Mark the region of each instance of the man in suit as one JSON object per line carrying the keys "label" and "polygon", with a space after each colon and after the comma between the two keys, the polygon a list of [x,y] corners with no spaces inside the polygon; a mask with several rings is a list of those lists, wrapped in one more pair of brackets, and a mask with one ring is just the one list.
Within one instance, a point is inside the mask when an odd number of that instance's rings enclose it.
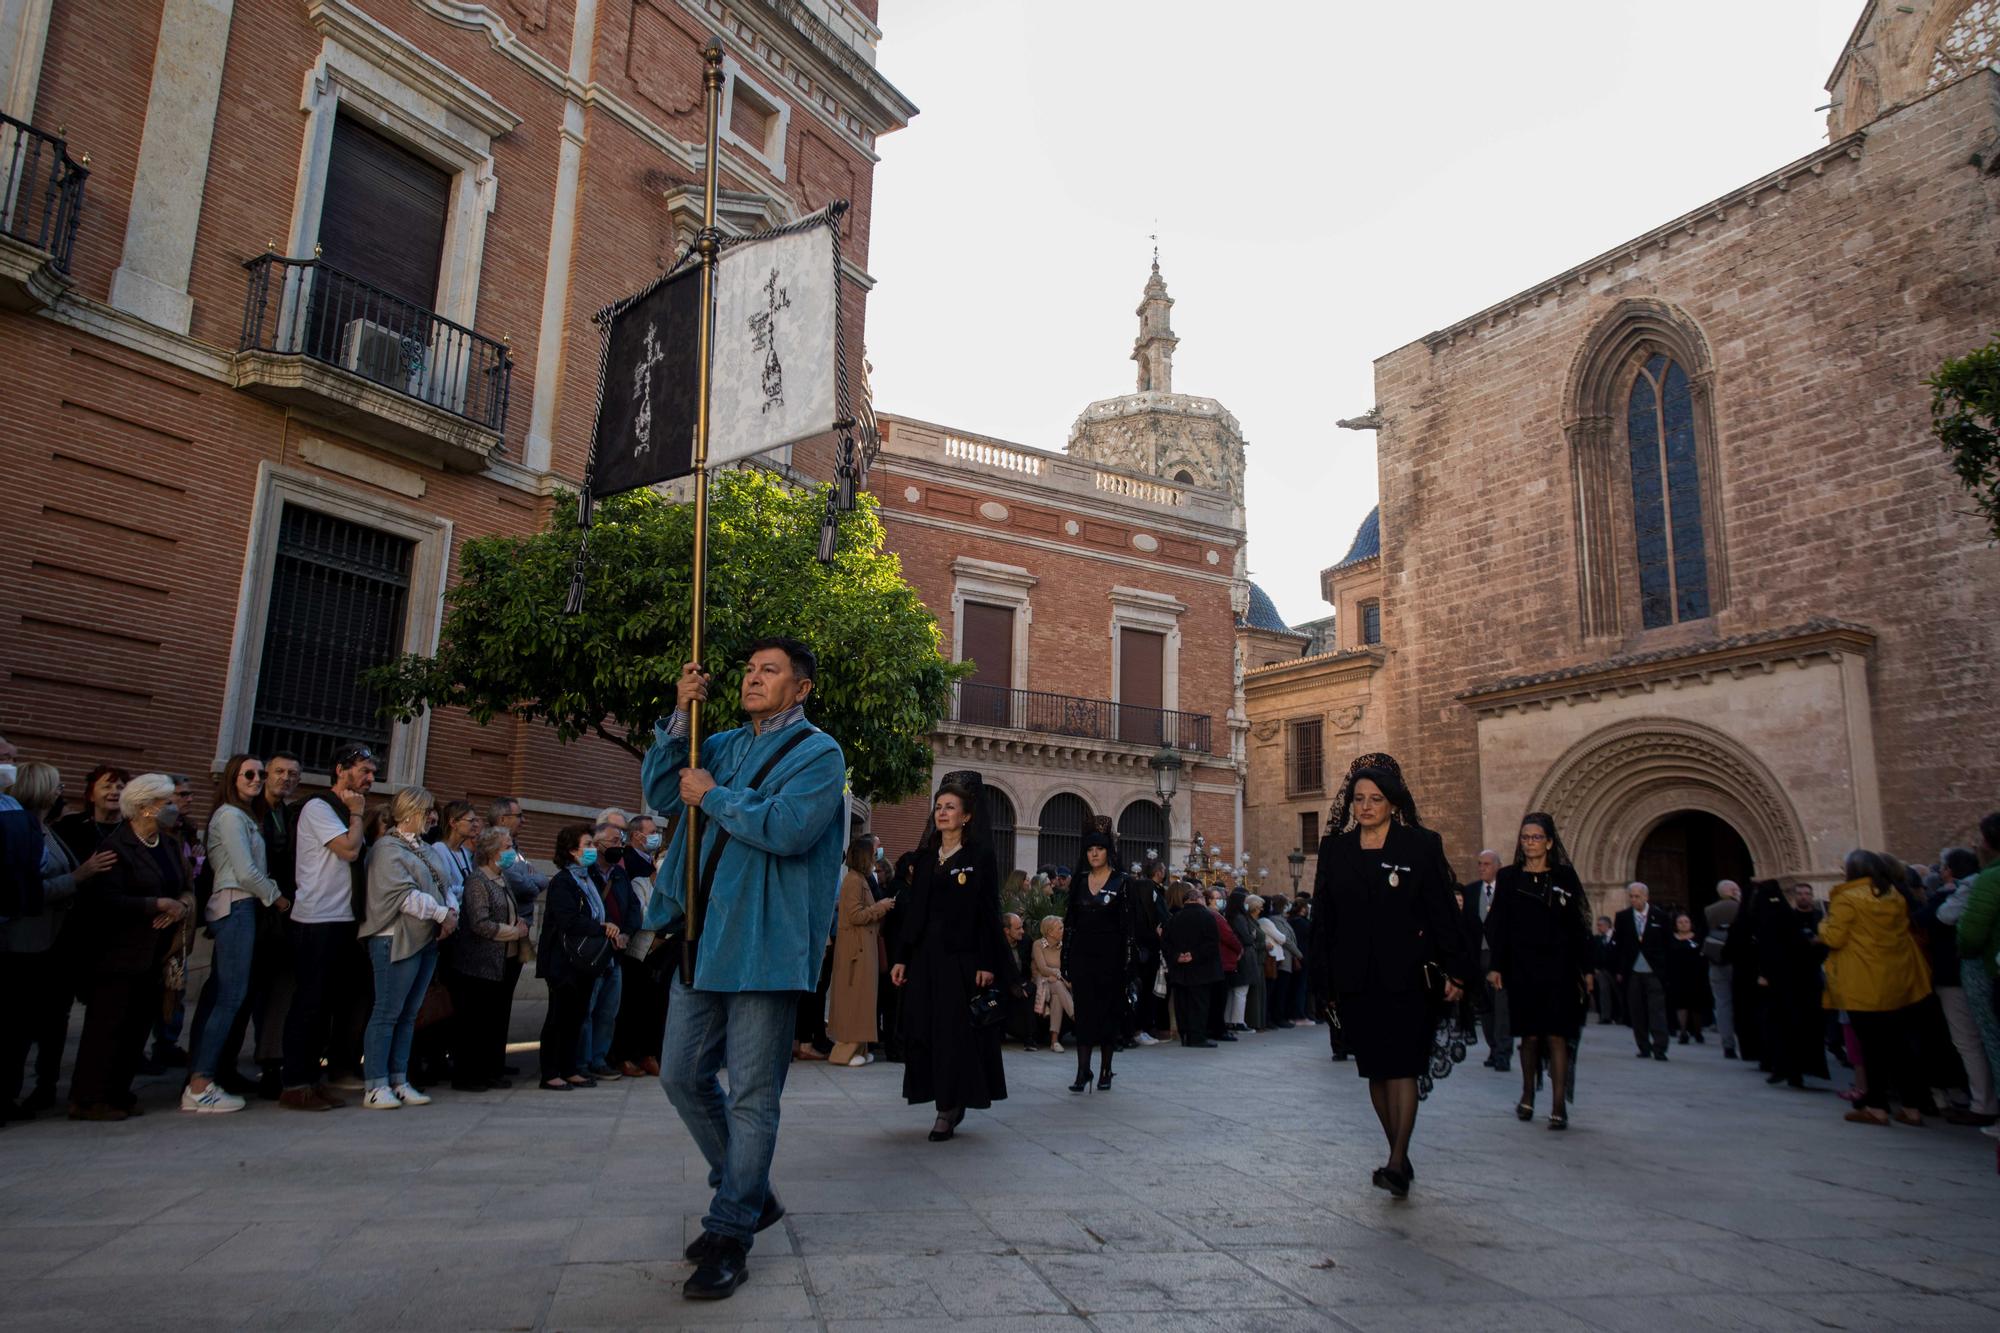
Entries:
{"label": "man in suit", "polygon": [[[1483,979],[1490,971],[1490,949],[1484,933],[1484,923],[1492,910],[1500,861],[1496,852],[1489,849],[1480,852],[1478,857],[1479,879],[1464,885],[1464,908],[1468,938],[1477,942],[1479,975]],[[1506,994],[1481,981],[1478,991],[1478,1011],[1489,1048],[1485,1066],[1503,1072],[1510,1070],[1512,1051]]]}
{"label": "man in suit", "polygon": [[1724,959],[1723,954],[1730,931],[1740,907],[1740,886],[1732,880],[1721,880],[1717,886],[1718,899],[1706,907],[1704,913],[1706,931],[1701,950],[1707,963],[1715,1017],[1725,1059],[1738,1059],[1734,1021],[1733,965]]}
{"label": "man in suit", "polygon": [[1037,1051],[1038,1031],[1044,1024],[1033,1012],[1034,988],[1030,942],[1026,938],[1025,922],[1019,914],[1008,912],[1002,914],[1002,931],[1007,946],[1006,971],[1000,985],[1008,1001],[1007,1034],[1021,1042],[1024,1051]]}
{"label": "man in suit", "polygon": [[1623,1023],[1623,998],[1614,982],[1615,936],[1613,918],[1601,915],[1597,920],[1597,931],[1591,942],[1591,955],[1594,973],[1593,997],[1600,1024]]}
{"label": "man in suit", "polygon": [[1626,990],[1628,1014],[1639,1059],[1650,1054],[1655,1061],[1667,1061],[1668,1031],[1664,984],[1671,933],[1666,913],[1650,911],[1648,886],[1638,881],[1628,885],[1629,909],[1619,913],[1614,926],[1614,979]]}

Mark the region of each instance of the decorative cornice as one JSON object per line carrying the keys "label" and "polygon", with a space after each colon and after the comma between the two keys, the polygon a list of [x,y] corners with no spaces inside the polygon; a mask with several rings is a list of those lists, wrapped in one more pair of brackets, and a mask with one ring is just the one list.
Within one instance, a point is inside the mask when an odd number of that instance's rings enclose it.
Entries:
{"label": "decorative cornice", "polygon": [[358,9],[350,0],[305,0],[307,21],[323,36],[348,49],[465,118],[490,137],[503,135],[518,127],[523,119],[477,86]]}
{"label": "decorative cornice", "polygon": [[1482,717],[1535,706],[1549,708],[1560,702],[1590,702],[1604,695],[1621,696],[1685,682],[1705,683],[1718,673],[1736,678],[1750,672],[1768,673],[1781,663],[1836,659],[1847,653],[1868,654],[1876,636],[1864,627],[1828,618],[1816,618],[1799,625],[1608,659],[1600,662],[1506,679],[1459,693],[1456,698]]}
{"label": "decorative cornice", "polygon": [[[871,135],[902,127],[920,112],[918,107],[839,37],[837,33],[800,0],[744,0],[747,6],[761,11],[805,40],[820,59],[820,64],[847,95],[846,100],[859,103],[874,114],[869,118]],[[711,14],[721,7],[711,1],[709,7]]]}
{"label": "decorative cornice", "polygon": [[1603,274],[1623,264],[1636,263],[1644,253],[1655,249],[1664,251],[1677,236],[1695,237],[1703,225],[1724,223],[1729,210],[1738,206],[1757,207],[1757,196],[1768,191],[1787,193],[1795,181],[1822,176],[1829,164],[1861,158],[1865,131],[1857,131],[1647,232],[1483,310],[1419,339],[1434,354],[1451,347],[1460,339],[1475,336],[1483,327],[1491,328],[1527,309],[1559,296],[1571,286],[1588,286],[1594,274]]}
{"label": "decorative cornice", "polygon": [[1388,650],[1378,644],[1359,648],[1300,657],[1245,670],[1243,674],[1244,690],[1247,696],[1253,686],[1271,687],[1296,683],[1302,679],[1324,675],[1331,677],[1369,674],[1386,663]]}
{"label": "decorative cornice", "polygon": [[[1149,762],[1159,747],[1106,740],[1097,740],[1013,732],[950,721],[940,721],[930,739],[940,752],[951,751],[968,756],[995,755],[1019,764],[1069,770],[1111,773],[1133,770],[1150,773]],[[1182,755],[1190,767],[1205,767],[1228,771],[1233,767],[1228,756],[1183,750]]]}

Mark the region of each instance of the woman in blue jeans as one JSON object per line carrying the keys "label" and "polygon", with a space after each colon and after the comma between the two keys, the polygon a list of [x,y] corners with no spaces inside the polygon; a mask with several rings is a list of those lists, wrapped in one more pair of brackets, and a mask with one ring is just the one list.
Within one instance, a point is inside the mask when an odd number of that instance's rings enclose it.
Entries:
{"label": "woman in blue jeans", "polygon": [[216,1082],[218,1070],[234,1076],[236,1051],[223,1049],[249,992],[260,911],[288,911],[290,904],[267,869],[267,848],[262,834],[264,765],[253,756],[240,753],[229,760],[221,777],[206,834],[207,859],[214,882],[205,912],[205,922],[214,944],[210,976],[201,993],[192,1026],[190,1077],[181,1097],[181,1110],[198,1113],[228,1113],[242,1110],[246,1102]]}
{"label": "woman in blue jeans", "polygon": [[439,940],[449,937],[457,925],[457,913],[447,906],[447,890],[420,838],[435,800],[421,787],[408,787],[397,793],[390,807],[392,833],[376,842],[368,851],[366,913],[361,929],[373,969],[375,997],[364,1040],[365,1109],[395,1109],[428,1104],[431,1099],[410,1085],[407,1074],[417,1015],[436,967]]}

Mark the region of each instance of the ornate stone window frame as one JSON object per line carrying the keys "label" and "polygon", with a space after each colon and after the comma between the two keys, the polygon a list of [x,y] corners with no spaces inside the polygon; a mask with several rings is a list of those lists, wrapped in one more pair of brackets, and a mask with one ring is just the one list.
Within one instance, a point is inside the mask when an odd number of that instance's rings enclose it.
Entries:
{"label": "ornate stone window frame", "polygon": [[1161,633],[1165,636],[1163,659],[1162,707],[1169,712],[1179,711],[1181,629],[1179,620],[1189,608],[1170,594],[1123,586],[1114,586],[1111,591],[1112,612],[1109,626],[1111,666],[1110,698],[1114,704],[1120,703],[1121,629],[1132,628]]}
{"label": "ornate stone window frame", "polygon": [[[449,518],[387,501],[318,475],[282,467],[267,461],[259,465],[214,763],[217,772],[249,742],[267,620],[282,508],[287,502],[391,533],[415,543],[403,643],[406,652],[435,653],[439,638],[454,527]],[[430,715],[427,711],[411,721],[394,723],[387,769],[379,775],[377,790],[391,791],[423,780]]]}
{"label": "ornate stone window frame", "polygon": [[1677,308],[1656,300],[1626,300],[1609,311],[1589,334],[1572,364],[1564,406],[1564,428],[1570,455],[1580,622],[1586,639],[1617,639],[1639,634],[1670,633],[1686,621],[1643,630],[1639,610],[1626,402],[1639,369],[1650,356],[1663,353],[1681,365],[1688,377],[1692,402],[1709,597],[1709,621],[1728,608],[1730,587],[1717,425],[1714,411],[1715,371],[1707,343],[1693,320]]}
{"label": "ornate stone window frame", "polygon": [[318,239],[335,118],[343,111],[453,173],[438,291],[432,308],[436,314],[469,328],[474,327],[487,222],[498,192],[491,141],[517,128],[522,119],[481,89],[360,11],[350,0],[306,0],[307,19],[323,36],[321,53],[305,77],[301,107],[307,117],[286,252],[300,257],[311,255]]}
{"label": "ornate stone window frame", "polygon": [[[725,54],[723,61],[723,98],[719,114],[718,131],[723,140],[747,153],[770,174],[774,181],[782,183],[786,180],[786,150],[791,112],[789,101],[749,77],[740,63],[732,56]],[[769,128],[764,142],[758,143],[738,136],[732,128],[735,103],[740,90],[747,90],[748,98],[766,109],[769,116]]]}
{"label": "ornate stone window frame", "polygon": [[959,556],[951,563],[954,582],[951,605],[953,624],[952,661],[963,661],[963,612],[966,601],[1012,607],[1014,614],[1010,689],[1028,689],[1029,639],[1032,623],[1031,590],[1040,580],[1023,567]]}

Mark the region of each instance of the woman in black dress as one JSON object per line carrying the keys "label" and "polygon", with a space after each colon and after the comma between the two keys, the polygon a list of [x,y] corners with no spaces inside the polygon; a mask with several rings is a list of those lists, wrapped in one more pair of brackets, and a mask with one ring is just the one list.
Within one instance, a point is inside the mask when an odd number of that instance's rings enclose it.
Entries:
{"label": "woman in black dress", "polygon": [[1711,1000],[1706,959],[1701,954],[1701,938],[1695,934],[1691,913],[1679,912],[1674,917],[1674,934],[1669,946],[1667,977],[1665,982],[1668,1010],[1680,1044],[1705,1042],[1704,1027]]}
{"label": "woman in black dress", "polygon": [[995,860],[975,819],[981,780],[975,771],[947,773],[934,800],[932,824],[919,846],[911,884],[899,898],[899,950],[890,981],[901,989],[905,1097],[910,1103],[935,1102],[938,1116],[929,1137],[933,1142],[951,1139],[967,1108],[986,1109],[1006,1096],[1000,1025],[974,1024],[971,1001],[1003,972],[1007,949],[1000,920],[999,881]]}
{"label": "woman in black dress", "polygon": [[1314,895],[1313,970],[1319,992],[1335,997],[1329,1011],[1355,1056],[1389,1147],[1389,1161],[1373,1173],[1373,1184],[1405,1199],[1413,1176],[1408,1150],[1418,1105],[1418,1079],[1428,1064],[1434,1032],[1446,1006],[1461,998],[1466,965],[1461,924],[1452,907],[1453,878],[1438,834],[1422,827],[1398,766],[1387,755],[1371,754],[1358,758],[1344,783],[1320,848]]}
{"label": "woman in black dress", "polygon": [[1521,1042],[1522,1096],[1515,1109],[1518,1119],[1532,1121],[1537,1080],[1546,1057],[1553,1102],[1547,1126],[1552,1130],[1565,1130],[1572,1044],[1577,1041],[1594,977],[1587,910],[1581,884],[1549,815],[1537,811],[1524,817],[1512,864],[1499,870],[1493,904],[1484,926],[1490,957],[1489,985],[1506,994],[1511,1031]]}
{"label": "woman in black dress", "polygon": [[1102,1048],[1096,1089],[1111,1090],[1113,1054],[1125,1024],[1127,979],[1131,976],[1136,923],[1135,887],[1114,865],[1115,843],[1106,817],[1102,827],[1092,827],[1083,835],[1083,871],[1072,882],[1064,919],[1062,972],[1072,991],[1078,1071],[1069,1091],[1084,1092],[1090,1084],[1092,1048]]}
{"label": "woman in black dress", "polygon": [[1763,992],[1768,1013],[1766,1053],[1770,1069],[1766,1082],[1804,1090],[1806,1077],[1829,1078],[1824,1040],[1823,983],[1822,966],[1827,952],[1817,933],[1822,918],[1809,885],[1796,885],[1786,905],[1765,913],[1757,939],[1757,984]]}

